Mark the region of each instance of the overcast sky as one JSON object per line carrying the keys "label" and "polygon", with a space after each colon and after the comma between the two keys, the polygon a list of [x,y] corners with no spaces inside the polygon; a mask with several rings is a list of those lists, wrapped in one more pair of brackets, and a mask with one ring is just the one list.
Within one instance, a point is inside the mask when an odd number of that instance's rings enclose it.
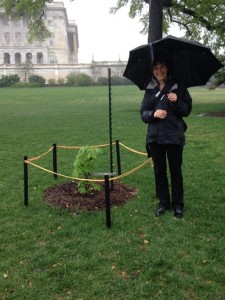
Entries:
{"label": "overcast sky", "polygon": [[[128,13],[128,7],[122,9],[114,15],[109,14],[109,9],[117,4],[117,0],[75,0],[72,2],[69,0],[62,0],[67,10],[69,20],[75,20],[78,27],[79,43],[79,50],[78,57],[79,63],[90,63],[93,57],[95,61],[115,61],[119,59],[123,60],[127,60],[129,55],[130,50],[140,45],[147,43],[147,36],[140,33],[142,27],[138,20],[138,18],[134,19],[129,18]],[[55,1],[60,3],[60,0]]]}

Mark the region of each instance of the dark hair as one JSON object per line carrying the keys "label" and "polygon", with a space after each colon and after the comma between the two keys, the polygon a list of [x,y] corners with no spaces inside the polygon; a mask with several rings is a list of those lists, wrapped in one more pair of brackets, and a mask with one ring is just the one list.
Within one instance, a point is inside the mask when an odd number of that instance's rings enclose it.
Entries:
{"label": "dark hair", "polygon": [[153,61],[153,67],[154,67],[159,64],[166,65],[167,68],[168,66],[168,65],[164,60],[156,59]]}
{"label": "dark hair", "polygon": [[168,58],[167,55],[163,54],[159,54],[155,56],[153,62],[153,67],[157,65],[158,64],[165,64],[169,70],[170,66],[170,63]]}

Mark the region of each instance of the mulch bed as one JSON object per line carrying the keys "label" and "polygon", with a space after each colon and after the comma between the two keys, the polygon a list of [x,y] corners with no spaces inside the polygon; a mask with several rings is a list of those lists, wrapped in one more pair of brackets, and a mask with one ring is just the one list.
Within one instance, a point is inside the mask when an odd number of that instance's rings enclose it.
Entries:
{"label": "mulch bed", "polygon": [[[76,182],[64,182],[66,183],[59,184],[49,188],[44,191],[44,199],[49,206],[59,207],[61,209],[65,209],[71,212],[79,213],[82,211],[99,211],[105,209],[105,195],[104,182],[100,183],[101,187],[101,191],[94,191],[87,195],[81,195],[78,191]],[[122,205],[126,203],[130,200],[137,195],[137,190],[118,181],[113,181],[113,189],[110,193],[110,202],[111,206],[118,206]],[[111,188],[111,182],[110,185]]]}

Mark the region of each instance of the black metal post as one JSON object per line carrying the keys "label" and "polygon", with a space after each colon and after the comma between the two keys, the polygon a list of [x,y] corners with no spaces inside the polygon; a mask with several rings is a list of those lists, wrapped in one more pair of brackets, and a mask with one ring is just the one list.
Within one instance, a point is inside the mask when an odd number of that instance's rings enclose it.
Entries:
{"label": "black metal post", "polygon": [[[110,152],[110,172],[113,173],[113,156],[112,139],[112,101],[111,84],[111,70],[112,69],[108,68],[108,80],[109,98],[109,134]],[[111,181],[111,190],[113,190],[113,181]]]}
{"label": "black metal post", "polygon": [[121,175],[121,166],[120,151],[120,146],[118,138],[116,141],[116,149],[117,157],[117,161],[118,175]]}
{"label": "black metal post", "polygon": [[105,199],[106,215],[106,226],[109,228],[111,228],[111,221],[110,204],[110,199],[109,182],[109,175],[104,175],[105,183]]}
{"label": "black metal post", "polygon": [[24,156],[24,162],[23,160],[24,168],[24,205],[27,206],[28,206],[28,165],[26,161],[27,161],[28,157],[26,156]]}
{"label": "black metal post", "polygon": [[54,175],[53,173],[54,179],[57,179],[57,173],[56,175],[57,171],[57,147],[56,143],[54,144],[53,145],[53,169]]}

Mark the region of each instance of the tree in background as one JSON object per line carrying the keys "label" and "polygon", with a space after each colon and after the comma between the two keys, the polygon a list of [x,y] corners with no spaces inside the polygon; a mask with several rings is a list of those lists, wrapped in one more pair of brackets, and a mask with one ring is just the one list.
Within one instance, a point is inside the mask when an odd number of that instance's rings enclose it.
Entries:
{"label": "tree in background", "polygon": [[152,7],[161,4],[155,4],[161,2],[163,7],[163,32],[167,34],[172,25],[177,24],[180,29],[184,31],[185,36],[195,40],[200,40],[206,45],[210,46],[214,51],[218,52],[223,49],[224,51],[225,41],[225,5],[224,0],[117,0],[117,5],[111,9],[111,13],[115,13],[124,6],[130,5],[129,12],[129,16],[132,18],[139,17],[140,21],[143,25],[142,33],[147,33],[148,31],[149,18],[152,14],[149,14],[147,3],[151,2],[150,5]]}
{"label": "tree in background", "polygon": [[54,2],[52,0],[17,0],[0,0],[0,8],[4,9],[6,15],[10,17],[14,20],[18,20],[25,16],[28,21],[28,27],[29,33],[28,42],[34,42],[35,40],[39,41],[43,41],[47,38],[51,36],[51,34],[45,25],[43,19],[45,7],[45,4]]}
{"label": "tree in background", "polygon": [[23,63],[20,63],[17,65],[18,69],[18,73],[19,73],[22,80],[22,81],[26,82],[28,78],[32,71],[33,66],[31,62],[29,61],[27,61]]}
{"label": "tree in background", "polygon": [[[224,0],[117,0],[116,6],[111,8],[111,13],[115,13],[121,8],[130,4],[129,15],[132,18],[139,17],[140,21],[143,25],[142,33],[147,34],[149,27],[149,18],[154,17],[154,15],[149,14],[149,7],[156,13],[158,13],[158,7],[163,5],[163,31],[166,35],[170,27],[174,24],[178,24],[179,28],[184,31],[185,36],[195,40],[201,41],[206,45],[212,48],[214,52],[219,53],[220,51],[224,51],[225,41],[225,5]],[[46,34],[50,34],[48,30],[45,26],[42,17],[44,16],[45,4],[52,3],[54,0],[21,0],[17,1],[13,0],[0,0],[0,7],[4,8],[5,14],[9,16],[13,19],[19,19],[22,17],[26,17],[29,22],[29,30],[30,38],[34,40],[42,40],[46,38]],[[146,3],[152,2],[150,6]],[[69,0],[73,2],[77,0]],[[155,16],[155,22],[157,17],[159,16]]]}
{"label": "tree in background", "polygon": [[148,23],[148,43],[149,43],[153,42],[162,38],[163,26],[163,8],[171,5],[171,0],[159,0],[155,1],[151,0],[145,0],[143,1],[149,4]]}
{"label": "tree in background", "polygon": [[[173,24],[177,24],[184,33],[184,37],[190,39],[199,41],[210,47],[220,60],[225,64],[225,57],[224,53],[225,41],[225,5],[224,0],[117,0],[116,6],[111,8],[111,13],[115,13],[124,6],[129,5],[129,16],[132,18],[138,17],[143,25],[142,33],[146,34],[151,31],[153,27],[148,25],[156,22],[156,18],[159,22],[160,18],[163,18],[162,26],[164,34],[167,34],[169,29]],[[54,2],[51,0],[0,0],[0,7],[4,8],[6,14],[15,20],[24,17],[28,18],[29,34],[29,41],[31,42],[37,40],[42,41],[51,35],[50,34],[43,21],[44,12],[45,8],[45,4]],[[225,70],[223,69],[216,74],[217,84],[225,83]],[[161,11],[158,9],[160,4],[162,6]],[[151,36],[149,33],[149,39]],[[77,0],[69,0],[73,1]]]}
{"label": "tree in background", "polygon": [[[148,33],[148,42],[154,41],[160,38],[160,31],[167,34],[172,25],[177,24],[180,30],[184,31],[184,37],[201,42],[210,47],[217,56],[221,62],[225,65],[225,53],[224,49],[225,45],[225,5],[224,0],[117,0],[117,3],[115,7],[111,8],[111,13],[115,13],[124,6],[130,5],[129,12],[129,16],[132,18],[139,17],[140,21],[143,25],[142,33]],[[225,69],[223,68],[215,75],[214,84],[219,85],[225,83]],[[148,3],[149,7],[145,4]]]}

